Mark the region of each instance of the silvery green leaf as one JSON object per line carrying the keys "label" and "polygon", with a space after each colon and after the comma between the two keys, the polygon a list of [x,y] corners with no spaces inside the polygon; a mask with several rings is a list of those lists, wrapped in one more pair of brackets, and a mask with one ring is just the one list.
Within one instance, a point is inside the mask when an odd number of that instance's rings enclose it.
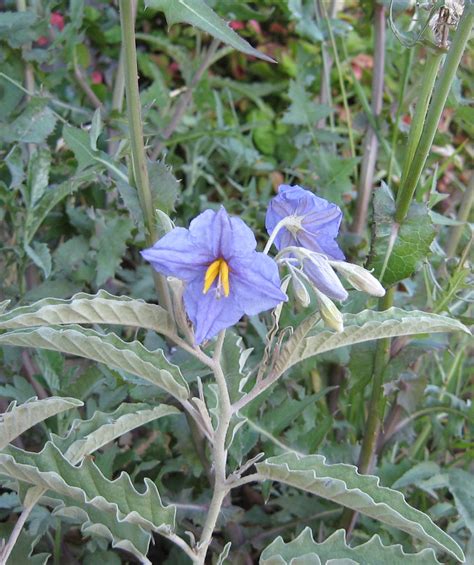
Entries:
{"label": "silvery green leaf", "polygon": [[40,326],[71,324],[101,324],[120,325],[146,328],[168,336],[172,333],[172,323],[166,311],[159,306],[150,304],[124,296],[118,297],[112,295],[101,289],[96,295],[79,293],[67,300],[46,298],[28,306],[23,306],[7,312],[0,316],[0,329],[10,329]]}
{"label": "silvery green leaf", "polygon": [[17,142],[32,143],[42,143],[53,131],[55,127],[57,119],[55,114],[48,106],[48,100],[36,97],[31,99],[24,111],[7,127],[2,128],[0,136],[7,143]]}
{"label": "silvery green leaf", "polygon": [[244,53],[270,62],[274,62],[272,58],[257,50],[230,28],[226,22],[222,19],[202,0],[145,0],[145,6],[154,8],[164,12],[169,25],[183,22],[198,28],[223,42]]}
{"label": "silvery green leaf", "polygon": [[97,140],[101,133],[102,129],[102,125],[100,108],[97,108],[94,113],[89,134],[90,142],[90,146],[93,152],[98,150],[97,145]]}
{"label": "silvery green leaf", "polygon": [[315,543],[311,529],[307,526],[300,535],[289,543],[285,543],[281,537],[276,538],[262,553],[259,561],[260,565],[319,565],[329,564],[360,565],[390,563],[390,565],[435,565],[440,563],[437,559],[432,549],[427,549],[415,554],[405,553],[401,545],[384,546],[378,534],[374,536],[365,543],[355,547],[351,547],[347,544],[344,530],[338,530],[331,535],[322,543]]}
{"label": "silvery green leaf", "polygon": [[379,485],[379,477],[359,474],[355,466],[344,464],[327,464],[324,456],[318,455],[305,456],[292,453],[287,453],[256,464],[258,473],[265,479],[275,480],[306,491],[349,508],[388,525],[402,530],[430,545],[447,552],[460,561],[464,561],[464,555],[459,545],[424,513],[410,506],[400,492]]}
{"label": "silvery green leaf", "polygon": [[40,400],[32,399],[19,405],[15,402],[11,403],[6,412],[0,415],[0,449],[2,449],[28,429],[50,417],[70,409],[79,407],[83,405],[82,401],[72,398],[51,397]]}
{"label": "silvery green leaf", "polygon": [[40,327],[33,329],[22,329],[9,332],[0,335],[0,344],[43,348],[88,358],[105,364],[112,368],[121,369],[140,377],[165,390],[173,396],[181,400],[188,398],[189,389],[178,367],[167,360],[162,350],[149,351],[138,341],[127,343],[112,333],[106,335],[77,326],[72,325],[64,327]]}
{"label": "silvery green leaf", "polygon": [[112,413],[95,412],[92,418],[88,420],[75,420],[69,432],[65,438],[54,437],[53,442],[64,454],[67,459],[75,465],[87,456],[98,450],[108,443],[130,431],[145,424],[169,415],[181,414],[179,410],[172,406],[165,405],[153,406],[137,403],[123,403]]}
{"label": "silvery green leaf", "polygon": [[342,347],[382,338],[427,333],[462,331],[469,333],[469,331],[465,326],[455,319],[445,316],[418,311],[407,311],[394,307],[384,311],[365,310],[357,314],[347,314],[343,315],[344,330],[338,333],[325,329],[321,322],[316,323],[301,339],[300,327],[287,342],[277,362],[277,369],[282,372],[297,363],[307,358]]}

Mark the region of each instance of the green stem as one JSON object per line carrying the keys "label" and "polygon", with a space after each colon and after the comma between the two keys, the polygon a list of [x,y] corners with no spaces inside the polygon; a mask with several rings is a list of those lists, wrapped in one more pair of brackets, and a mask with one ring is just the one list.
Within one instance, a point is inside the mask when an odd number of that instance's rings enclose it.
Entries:
{"label": "green stem", "polygon": [[142,120],[138,81],[137,55],[136,51],[133,7],[130,0],[120,0],[120,14],[122,33],[122,44],[124,51],[125,88],[126,92],[127,108],[129,126],[133,168],[133,175],[143,213],[146,232],[147,243],[151,245],[156,241],[156,231],[153,199],[150,187],[147,166],[145,149],[143,139]]}
{"label": "green stem", "polygon": [[404,182],[400,189],[395,218],[396,222],[401,223],[405,218],[424,167],[437,130],[439,121],[444,108],[462,56],[470,35],[474,21],[474,5],[466,2],[466,6],[440,74],[435,86],[431,102],[422,133]]}
{"label": "green stem", "polygon": [[400,186],[401,186],[400,195],[406,181],[408,172],[413,162],[414,155],[422,135],[429,104],[438,72],[443,56],[443,52],[437,51],[429,54],[425,62],[423,75],[420,82],[420,90],[416,105],[415,111],[409,133]]}
{"label": "green stem", "polygon": [[[120,0],[120,14],[122,34],[122,45],[124,56],[125,87],[131,147],[133,171],[133,176],[139,199],[144,219],[146,241],[149,246],[153,245],[157,238],[157,230],[155,214],[155,207],[149,181],[146,155],[143,138],[141,107],[138,79],[137,57],[135,39],[135,23],[133,3],[129,0]],[[172,305],[169,288],[163,275],[159,275],[154,278],[159,301],[171,314]]]}

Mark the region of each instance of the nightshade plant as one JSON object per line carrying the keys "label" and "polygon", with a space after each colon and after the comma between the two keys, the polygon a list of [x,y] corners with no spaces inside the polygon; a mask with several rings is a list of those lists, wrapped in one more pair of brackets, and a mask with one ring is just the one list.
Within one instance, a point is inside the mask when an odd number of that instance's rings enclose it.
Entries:
{"label": "nightshade plant", "polygon": [[[269,237],[261,252],[250,227],[216,203],[193,219],[188,228],[173,227],[161,195],[152,190],[143,135],[132,1],[119,0],[129,133],[130,170],[98,149],[100,111],[94,115],[90,136],[66,124],[62,135],[75,154],[81,172],[99,161],[113,176],[145,240],[142,256],[154,267],[157,304],[100,290],[95,294],[77,293],[69,299],[46,298],[8,310],[8,301],[0,303],[0,345],[31,348],[81,357],[105,367],[104,381],[120,382],[119,398],[124,401],[111,413],[94,406],[93,413],[84,416],[82,395],[44,397],[10,405],[0,421],[0,478],[8,493],[18,493],[22,512],[0,548],[0,565],[12,560],[27,535],[23,530],[36,506],[49,508],[48,517],[74,524],[97,547],[111,547],[144,564],[150,563],[150,545],[167,539],[169,558],[199,564],[236,562],[242,532],[234,521],[238,495],[250,484],[261,501],[283,498],[282,485],[292,492],[305,492],[305,504],[321,499],[350,510],[350,522],[359,513],[369,519],[369,531],[379,522],[391,528],[383,540],[401,539],[405,545],[385,545],[378,534],[355,547],[349,547],[343,528],[317,542],[309,526],[287,544],[280,537],[270,541],[259,557],[262,564],[339,562],[438,564],[437,554],[463,562],[465,557],[459,544],[425,513],[409,505],[399,490],[381,486],[377,475],[368,473],[380,420],[383,361],[391,337],[467,331],[454,316],[392,307],[394,285],[387,292],[372,272],[347,261],[336,240],[343,215],[338,206],[299,186],[282,185],[268,205],[266,224]],[[329,463],[322,454],[302,452],[287,446],[260,426],[265,404],[278,395],[291,395],[282,382],[290,370],[301,368],[309,359],[374,340],[382,344],[375,357],[373,387],[360,468],[344,463]],[[178,469],[171,461],[164,478],[151,471],[146,462],[132,474],[124,463],[119,476],[93,458],[115,440],[149,423],[156,423],[157,434],[168,425],[192,437],[195,453],[183,453],[179,463],[190,457],[189,470],[199,460],[209,486],[197,485],[199,503],[188,503],[186,489],[167,489],[167,477]],[[271,61],[232,31],[203,0],[146,0],[145,5],[164,12],[169,23],[186,22],[242,52]],[[441,87],[433,96],[435,108],[416,151],[424,162],[440,115],[474,19],[474,11],[469,4],[450,53]],[[410,161],[397,198],[395,227],[402,229],[423,165]],[[55,433],[45,426],[46,441],[40,452],[15,442],[24,431],[55,417]],[[342,275],[351,287],[387,301],[367,309],[357,308],[357,294],[344,287],[336,272]],[[255,450],[258,434],[270,436],[273,452]],[[354,298],[349,313],[342,313],[334,302]],[[313,403],[329,390],[324,389],[304,399]],[[40,247],[32,248],[25,247],[38,263]],[[260,340],[258,348],[250,338],[252,326]],[[14,152],[9,157],[12,171],[18,175]],[[289,425],[293,416],[291,398],[287,398]],[[388,265],[393,248],[386,248],[384,268]],[[45,563],[49,556],[38,554],[31,559]],[[218,43],[213,43],[206,54],[213,57]],[[133,393],[148,402],[129,401]],[[54,205],[45,205],[42,222]],[[286,497],[285,504],[295,504],[293,496]],[[60,535],[54,541],[57,558]],[[376,198],[387,197],[381,188]]]}

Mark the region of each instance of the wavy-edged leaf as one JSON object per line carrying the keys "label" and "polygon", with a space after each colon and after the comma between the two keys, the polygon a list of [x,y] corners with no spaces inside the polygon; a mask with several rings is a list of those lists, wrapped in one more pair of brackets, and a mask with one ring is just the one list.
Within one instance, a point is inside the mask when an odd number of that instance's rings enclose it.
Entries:
{"label": "wavy-edged leaf", "polygon": [[174,529],[176,509],[174,506],[164,506],[155,484],[150,479],[145,479],[146,490],[141,494],[135,489],[128,474],[124,472],[116,479],[112,481],[106,478],[95,464],[89,459],[84,460],[80,466],[73,466],[51,442],[47,442],[42,451],[38,453],[29,452],[10,446],[4,449],[0,454],[0,473],[14,479],[52,492],[93,507],[104,513],[110,513],[120,523],[124,522],[138,525],[148,531],[169,532]]}
{"label": "wavy-edged leaf", "polygon": [[[23,529],[15,544],[8,560],[8,565],[12,564],[25,565],[46,565],[51,555],[46,553],[37,554],[33,554],[38,539],[31,535],[29,535],[25,529]],[[0,522],[0,546],[2,541],[3,540],[8,540],[13,530],[14,524],[10,522]]]}
{"label": "wavy-edged leaf", "polygon": [[400,529],[450,554],[461,561],[465,560],[463,552],[457,543],[434,523],[426,514],[410,506],[400,492],[379,485],[379,477],[359,474],[355,466],[344,464],[327,464],[324,456],[318,455],[303,456],[293,453],[287,453],[256,464],[258,473],[266,479],[276,480],[314,494],[357,511],[381,522]]}
{"label": "wavy-edged leaf", "polygon": [[76,500],[65,497],[55,498],[43,497],[40,502],[46,505],[54,507],[52,514],[56,516],[65,517],[78,523],[84,537],[91,536],[96,536],[104,538],[111,543],[113,548],[125,550],[136,556],[141,563],[151,564],[146,557],[151,539],[151,533],[144,530],[141,526],[127,522],[120,522],[110,513],[104,512],[88,504],[81,504]]}
{"label": "wavy-edged leaf", "polygon": [[222,19],[202,0],[145,0],[145,5],[164,12],[169,25],[182,22],[187,23],[204,31],[223,42],[240,51],[247,54],[270,62],[275,62],[272,58],[254,48],[245,40],[229,27],[227,23]]}
{"label": "wavy-edged leaf", "polygon": [[5,413],[0,414],[0,449],[4,448],[12,441],[26,430],[50,417],[70,409],[79,407],[83,405],[82,401],[72,398],[51,397],[40,400],[34,398],[18,406],[16,401],[12,402]]}
{"label": "wavy-edged leaf", "polygon": [[103,334],[77,326],[72,325],[64,327],[40,327],[32,329],[23,329],[15,330],[0,335],[0,344],[8,345],[43,348],[88,358],[105,364],[116,369],[121,369],[138,376],[165,390],[174,397],[183,400],[188,397],[189,389],[178,367],[167,360],[162,350],[148,351],[139,341],[125,342],[113,333]]}
{"label": "wavy-edged leaf", "polygon": [[55,436],[53,442],[64,454],[71,463],[77,464],[84,458],[120,436],[140,426],[168,415],[174,415],[182,413],[176,408],[168,405],[153,406],[140,403],[124,403],[111,413],[96,411],[90,420],[74,420],[70,430],[66,437],[62,438]]}
{"label": "wavy-edged leaf", "polygon": [[9,311],[0,316],[0,328],[11,329],[38,326],[73,324],[105,324],[130,326],[150,329],[165,335],[170,335],[173,329],[172,322],[167,312],[159,306],[145,303],[144,301],[130,298],[125,296],[116,297],[101,289],[96,295],[79,293],[67,300],[46,298],[27,306],[19,307]]}
{"label": "wavy-edged leaf", "polygon": [[307,358],[342,347],[382,338],[427,333],[462,331],[469,333],[468,329],[457,320],[445,316],[418,311],[408,311],[393,307],[385,311],[379,311],[365,310],[358,314],[345,314],[343,318],[344,330],[338,333],[325,329],[322,322],[316,323],[303,339],[296,331],[293,337],[288,340],[277,362],[276,367],[280,372]]}
{"label": "wavy-edged leaf", "polygon": [[294,565],[298,563],[306,565],[323,565],[327,563],[351,563],[360,565],[390,563],[390,565],[436,565],[441,563],[437,560],[433,549],[425,549],[415,554],[406,554],[401,545],[384,546],[379,536],[375,535],[363,544],[356,547],[347,546],[345,530],[338,530],[321,543],[315,543],[310,527],[306,527],[297,538],[286,544],[281,537],[276,538],[262,553],[259,561],[260,565]]}

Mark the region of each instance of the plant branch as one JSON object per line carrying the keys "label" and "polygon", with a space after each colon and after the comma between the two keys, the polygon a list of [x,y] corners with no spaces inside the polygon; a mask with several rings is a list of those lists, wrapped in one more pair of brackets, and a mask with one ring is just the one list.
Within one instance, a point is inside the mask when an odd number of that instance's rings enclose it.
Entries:
{"label": "plant branch", "polygon": [[[354,233],[361,235],[366,227],[367,218],[370,199],[372,193],[373,183],[379,143],[376,133],[372,127],[369,127],[366,136],[364,146],[356,210],[355,216],[352,228]],[[375,119],[381,114],[383,98],[385,60],[385,7],[377,3],[374,10],[374,27],[375,31],[374,46],[374,70],[372,82],[372,112]]]}

